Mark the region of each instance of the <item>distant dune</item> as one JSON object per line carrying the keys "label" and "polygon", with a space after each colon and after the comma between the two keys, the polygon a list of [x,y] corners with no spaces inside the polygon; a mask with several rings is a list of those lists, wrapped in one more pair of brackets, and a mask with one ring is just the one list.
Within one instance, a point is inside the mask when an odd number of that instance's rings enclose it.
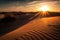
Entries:
{"label": "distant dune", "polygon": [[[6,17],[16,18],[15,19],[20,17],[18,16],[25,15],[31,15],[39,13],[40,16],[40,13],[38,12],[0,12],[0,19],[2,19]],[[49,15],[46,15],[46,17],[53,16],[60,16],[60,12],[48,12]],[[40,12],[41,12],[41,11],[40,10]]]}

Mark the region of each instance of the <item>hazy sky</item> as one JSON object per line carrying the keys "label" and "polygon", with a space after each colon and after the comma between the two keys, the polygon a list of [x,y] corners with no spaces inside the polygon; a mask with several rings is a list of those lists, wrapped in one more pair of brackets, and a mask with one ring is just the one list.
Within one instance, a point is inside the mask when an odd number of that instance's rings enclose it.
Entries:
{"label": "hazy sky", "polygon": [[50,8],[49,12],[50,11],[60,12],[60,0],[48,0],[50,1],[46,0],[0,0],[0,12],[5,11],[28,11],[26,12],[34,11],[38,11],[36,10],[42,6],[40,5],[48,5],[49,9]]}

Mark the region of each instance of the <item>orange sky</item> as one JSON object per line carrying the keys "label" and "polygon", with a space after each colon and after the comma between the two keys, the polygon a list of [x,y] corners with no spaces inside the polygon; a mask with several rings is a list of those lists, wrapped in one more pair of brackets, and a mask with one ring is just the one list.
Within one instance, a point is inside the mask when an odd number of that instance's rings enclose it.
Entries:
{"label": "orange sky", "polygon": [[30,2],[25,5],[22,6],[20,5],[17,6],[15,5],[8,7],[0,7],[0,11],[19,11],[28,12],[32,12],[39,11],[37,9],[41,8],[41,5],[48,5],[49,10],[48,11],[60,12],[60,5],[56,4],[58,2],[56,1],[52,2],[54,1],[45,2],[35,1],[34,2]]}

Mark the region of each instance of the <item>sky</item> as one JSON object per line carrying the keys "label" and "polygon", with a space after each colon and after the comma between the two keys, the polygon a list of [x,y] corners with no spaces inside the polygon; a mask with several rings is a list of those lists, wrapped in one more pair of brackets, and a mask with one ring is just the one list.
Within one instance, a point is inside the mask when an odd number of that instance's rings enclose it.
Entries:
{"label": "sky", "polygon": [[8,12],[15,11],[19,12],[17,11],[29,12],[33,12],[38,11],[38,10],[41,6],[42,5],[48,5],[49,9],[49,11],[60,12],[60,0],[48,0],[50,1],[46,0],[0,0],[0,12]]}

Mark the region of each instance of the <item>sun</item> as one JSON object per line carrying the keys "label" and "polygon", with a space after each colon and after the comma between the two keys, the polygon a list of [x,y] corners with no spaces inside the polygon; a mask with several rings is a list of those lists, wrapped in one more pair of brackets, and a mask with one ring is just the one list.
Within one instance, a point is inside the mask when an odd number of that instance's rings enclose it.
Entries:
{"label": "sun", "polygon": [[42,5],[39,9],[38,7],[38,11],[44,11],[42,12],[49,11],[49,7],[46,5]]}
{"label": "sun", "polygon": [[48,7],[45,5],[46,6],[42,6],[40,10],[43,11],[48,11]]}
{"label": "sun", "polygon": [[38,13],[42,16],[50,15],[48,14],[49,8],[49,6],[45,5],[40,6],[37,10],[40,11]]}

